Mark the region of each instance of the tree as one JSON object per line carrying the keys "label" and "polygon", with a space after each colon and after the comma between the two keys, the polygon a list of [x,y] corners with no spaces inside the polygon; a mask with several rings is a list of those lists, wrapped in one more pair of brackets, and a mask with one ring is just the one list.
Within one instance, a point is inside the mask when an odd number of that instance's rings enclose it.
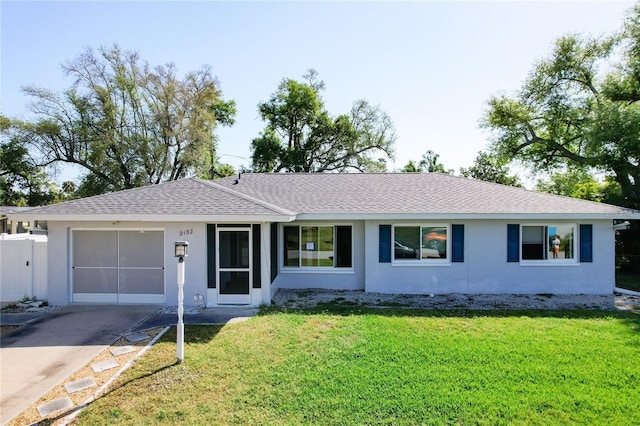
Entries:
{"label": "tree", "polygon": [[539,179],[536,184],[535,189],[538,191],[594,201],[603,201],[607,202],[616,201],[620,196],[620,189],[619,184],[610,178],[606,178],[603,183],[599,182],[589,173],[583,169],[568,169],[567,171],[554,173],[545,179]]}
{"label": "tree", "polygon": [[506,185],[518,187],[523,187],[517,175],[511,175],[506,160],[487,152],[479,151],[473,165],[468,168],[461,168],[460,171],[461,176],[478,180],[493,182]]}
{"label": "tree", "polygon": [[428,151],[422,155],[422,159],[416,164],[413,160],[409,160],[409,161],[401,170],[401,172],[411,173],[416,172],[424,173],[435,172],[449,174],[453,174],[455,170],[451,169],[446,169],[444,165],[440,162],[438,154],[431,150]]}
{"label": "tree", "polygon": [[62,65],[66,75],[74,79],[71,88],[59,94],[39,87],[24,87],[25,93],[34,99],[31,109],[36,118],[27,122],[13,121],[12,128],[21,140],[36,151],[39,165],[62,163],[77,164],[87,171],[77,192],[81,195],[90,195],[178,179],[190,175],[207,176],[217,164],[215,130],[217,124],[228,125],[233,123],[235,102],[223,100],[218,84],[208,67],[186,74],[180,79],[173,64],[152,68],[135,52],[122,50],[115,45],[108,48],[88,49],[75,59]]}
{"label": "tree", "polygon": [[571,168],[603,172],[620,185],[622,196],[618,203],[632,207],[640,206],[640,37],[640,5],[636,5],[629,15],[622,34],[608,37],[590,38],[570,34],[558,39],[550,56],[537,62],[519,92],[514,96],[497,96],[489,99],[489,108],[483,124],[492,130],[494,139],[492,149],[502,159],[515,159],[535,170],[552,173],[558,169]]}
{"label": "tree", "polygon": [[48,181],[48,177],[42,168],[32,162],[27,149],[16,140],[4,141],[0,144],[0,205],[15,206],[37,206],[47,204],[55,200],[58,195],[53,185]]}
{"label": "tree", "polygon": [[258,108],[261,119],[266,122],[266,127],[258,137],[252,140],[252,170],[259,172],[320,172],[337,171],[342,172],[351,170],[375,172],[386,170],[386,158],[392,158],[395,135],[392,121],[379,107],[370,105],[366,100],[359,100],[354,103],[349,113],[332,117],[324,106],[320,93],[324,88],[324,83],[318,80],[316,70],[309,70],[304,77],[307,82],[299,82],[292,79],[284,79],[268,101],[259,104]]}

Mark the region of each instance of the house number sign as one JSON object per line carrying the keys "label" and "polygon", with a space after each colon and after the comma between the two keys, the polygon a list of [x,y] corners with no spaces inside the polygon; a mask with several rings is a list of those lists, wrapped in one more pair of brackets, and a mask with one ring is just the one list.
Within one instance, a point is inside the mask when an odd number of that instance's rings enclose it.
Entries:
{"label": "house number sign", "polygon": [[194,231],[192,228],[188,228],[190,229],[184,229],[179,231],[179,236],[184,236],[193,235]]}

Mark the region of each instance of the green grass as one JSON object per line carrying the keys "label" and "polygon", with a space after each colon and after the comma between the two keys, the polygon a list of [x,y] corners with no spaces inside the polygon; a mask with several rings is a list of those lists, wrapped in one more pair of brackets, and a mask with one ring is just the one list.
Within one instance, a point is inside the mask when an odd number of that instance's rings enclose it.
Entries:
{"label": "green grass", "polygon": [[617,287],[635,291],[640,292],[640,274],[632,272],[622,271],[618,268],[616,271],[616,285]]}
{"label": "green grass", "polygon": [[329,311],[305,311],[289,312],[270,309],[244,323],[223,326],[187,326],[184,364],[175,365],[175,330],[169,332],[115,384],[114,389],[87,408],[79,417],[81,424],[130,424],[353,425],[373,424],[390,425],[448,424],[507,425],[592,424],[639,425],[640,366],[640,318],[637,314],[590,311],[550,312],[488,312],[393,310],[370,310],[342,306]]}

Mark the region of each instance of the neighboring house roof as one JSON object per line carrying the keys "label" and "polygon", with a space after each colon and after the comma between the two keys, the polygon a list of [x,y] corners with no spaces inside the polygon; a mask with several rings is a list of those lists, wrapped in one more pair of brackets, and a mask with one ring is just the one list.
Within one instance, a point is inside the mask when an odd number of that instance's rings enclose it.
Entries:
{"label": "neighboring house roof", "polygon": [[26,207],[6,206],[0,206],[0,215],[5,215],[10,213],[23,212],[24,212],[34,208],[32,207]]}
{"label": "neighboring house roof", "polygon": [[503,219],[518,218],[531,219],[540,218],[569,219],[608,218],[612,219],[640,217],[639,211],[610,205],[531,191],[518,188],[437,173],[328,174],[250,174],[210,181],[192,178],[96,196],[32,209],[24,213],[30,217],[52,220],[173,220],[241,221],[245,220],[276,221],[335,219],[353,220],[358,219],[447,219],[480,218]]}

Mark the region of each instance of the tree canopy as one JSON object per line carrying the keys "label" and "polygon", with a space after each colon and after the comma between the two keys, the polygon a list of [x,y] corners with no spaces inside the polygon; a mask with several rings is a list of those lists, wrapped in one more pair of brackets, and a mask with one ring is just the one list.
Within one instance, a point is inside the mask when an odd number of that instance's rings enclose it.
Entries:
{"label": "tree canopy", "polygon": [[508,166],[508,161],[490,153],[482,151],[478,153],[473,165],[468,168],[461,168],[460,171],[461,176],[474,179],[518,187],[523,187],[517,175],[510,174]]}
{"label": "tree canopy", "polygon": [[410,173],[420,172],[421,173],[426,173],[435,172],[449,174],[453,174],[454,170],[445,168],[444,164],[440,162],[440,155],[430,149],[422,155],[422,159],[417,163],[410,159],[405,166],[401,170],[401,172]]}
{"label": "tree canopy", "polygon": [[235,112],[235,102],[223,100],[219,85],[208,67],[187,73],[180,79],[174,64],[152,67],[132,51],[125,51],[115,45],[94,50],[88,49],[76,58],[62,65],[65,74],[73,80],[72,86],[61,93],[34,86],[23,88],[24,92],[32,98],[31,110],[35,118],[29,121],[12,120],[3,135],[7,140],[14,140],[29,148],[37,165],[44,166],[60,163],[77,164],[86,171],[77,193],[85,196],[177,179],[191,175],[214,177],[217,167],[215,129],[218,124],[229,125],[233,123]]}
{"label": "tree canopy", "polygon": [[259,136],[253,140],[251,145],[253,170],[259,172],[324,172],[335,171],[342,172],[352,170],[373,172],[384,171],[386,167],[386,158],[393,158],[395,137],[393,124],[389,116],[378,107],[370,104],[364,100],[359,100],[354,103],[349,113],[332,117],[326,109],[320,93],[324,88],[324,83],[318,80],[316,70],[310,70],[304,75],[305,83],[290,79],[283,79],[269,100],[258,105],[260,117],[266,124],[265,128]]}
{"label": "tree canopy", "polygon": [[578,35],[567,35],[558,39],[551,54],[537,62],[517,94],[510,96],[504,95],[491,97],[484,123],[493,133],[492,151],[505,160],[514,159],[535,170],[552,173],[567,168],[581,168],[588,171],[601,171],[620,185],[621,195],[618,204],[634,207],[640,207],[640,38],[640,4],[631,9],[621,34],[596,38]]}

